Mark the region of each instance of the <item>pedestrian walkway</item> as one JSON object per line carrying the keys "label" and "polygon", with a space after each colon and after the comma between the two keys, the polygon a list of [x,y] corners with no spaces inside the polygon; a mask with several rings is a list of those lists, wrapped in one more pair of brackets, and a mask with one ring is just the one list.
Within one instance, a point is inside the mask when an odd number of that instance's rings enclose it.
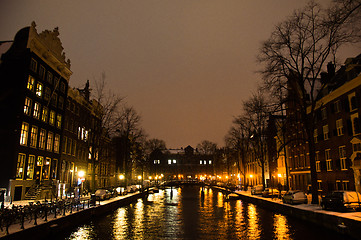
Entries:
{"label": "pedestrian walkway", "polygon": [[[119,196],[106,200],[100,201],[96,201],[96,205],[94,207],[89,203],[90,197],[88,196],[83,197],[80,199],[82,204],[77,207],[74,207],[70,212],[69,210],[65,211],[59,212],[55,215],[54,213],[48,213],[46,221],[44,217],[45,216],[37,218],[36,225],[33,218],[31,219],[25,219],[24,224],[24,229],[33,228],[45,224],[50,224],[50,228],[52,226],[51,223],[55,221],[73,214],[76,214],[87,209],[96,207],[104,205],[121,200],[127,198],[129,198],[139,193],[131,193],[123,196]],[[21,227],[21,223],[18,221],[9,226],[8,231],[9,235],[8,235],[4,226],[0,230],[0,238],[8,237],[15,233],[23,230]],[[51,203],[51,201],[47,201],[45,200],[36,201],[26,200],[9,202],[5,203],[5,207],[19,206],[17,207],[23,206],[27,206],[30,204],[36,204],[37,202],[44,203]],[[64,198],[61,200],[65,200]]]}

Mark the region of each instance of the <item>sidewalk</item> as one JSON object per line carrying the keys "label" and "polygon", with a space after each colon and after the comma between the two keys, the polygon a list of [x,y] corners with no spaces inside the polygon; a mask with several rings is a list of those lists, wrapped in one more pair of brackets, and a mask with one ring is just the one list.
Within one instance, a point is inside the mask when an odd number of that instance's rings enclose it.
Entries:
{"label": "sidewalk", "polygon": [[[37,218],[37,225],[34,225],[34,219],[30,220],[25,220],[24,225],[24,230],[40,226],[46,224],[50,224],[50,227],[57,225],[55,221],[68,216],[73,215],[86,210],[109,204],[110,203],[116,202],[123,199],[131,197],[139,193],[133,193],[122,196],[118,196],[107,200],[100,201],[96,201],[96,206],[90,206],[89,208],[87,203],[90,197],[88,196],[80,198],[83,202],[85,199],[84,210],[82,205],[77,212],[76,208],[71,214],[68,210],[63,216],[63,212],[57,214],[56,218],[54,218],[54,213],[50,213],[47,217],[47,222],[42,218]],[[24,231],[21,227],[20,221],[19,223],[11,224],[8,230],[9,231],[9,235],[6,234],[6,228],[0,229],[0,238],[7,237],[12,238],[12,234],[17,232]],[[28,203],[35,203],[38,201],[26,200],[21,201],[15,201],[10,205],[21,206],[25,206],[30,204]],[[9,206],[10,204],[8,201],[4,206]],[[45,203],[45,199],[40,201],[41,203]],[[52,225],[52,221],[54,224]]]}
{"label": "sidewalk", "polygon": [[242,200],[252,203],[279,213],[297,218],[301,220],[310,222],[310,223],[318,225],[345,235],[346,236],[350,236],[354,239],[361,239],[361,212],[352,211],[342,212],[338,212],[326,210],[322,210],[321,206],[317,204],[304,204],[292,205],[283,203],[281,199],[275,198],[266,198],[259,196],[255,195],[251,195],[250,191],[235,191],[240,196]]}

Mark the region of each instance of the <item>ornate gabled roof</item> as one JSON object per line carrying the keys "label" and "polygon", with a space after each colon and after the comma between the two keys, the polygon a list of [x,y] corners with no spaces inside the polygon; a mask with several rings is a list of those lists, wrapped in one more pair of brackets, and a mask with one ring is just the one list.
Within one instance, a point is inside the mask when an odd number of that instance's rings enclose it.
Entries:
{"label": "ornate gabled roof", "polygon": [[70,76],[72,73],[70,70],[70,60],[66,59],[64,49],[62,45],[61,41],[59,37],[59,31],[58,27],[54,28],[53,31],[46,30],[38,34],[36,28],[36,23],[33,21],[30,27],[28,45],[30,49],[42,58],[50,65],[56,69],[65,79],[69,80]]}

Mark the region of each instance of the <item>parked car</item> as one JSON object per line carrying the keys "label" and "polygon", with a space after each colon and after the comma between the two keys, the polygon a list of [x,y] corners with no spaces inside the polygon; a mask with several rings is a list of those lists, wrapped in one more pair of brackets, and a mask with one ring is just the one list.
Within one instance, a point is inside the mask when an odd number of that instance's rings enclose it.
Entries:
{"label": "parked car", "polygon": [[96,189],[95,195],[97,200],[105,200],[111,198],[112,194],[108,190],[104,189],[98,189],[97,191]]}
{"label": "parked car", "polygon": [[307,204],[307,198],[306,194],[302,191],[298,190],[290,190],[283,195],[282,199],[283,203],[287,203],[291,204],[302,203]]}
{"label": "parked car", "polygon": [[263,191],[263,185],[258,185],[254,186],[251,190],[251,194],[254,195],[262,195]]}
{"label": "parked car", "polygon": [[357,209],[361,208],[361,194],[355,191],[334,191],[323,197],[321,201],[321,205],[322,209],[330,209],[334,210],[343,211],[347,209]]}
{"label": "parked car", "polygon": [[267,188],[262,192],[262,196],[265,197],[278,197],[279,194],[279,190],[277,189],[271,188]]}

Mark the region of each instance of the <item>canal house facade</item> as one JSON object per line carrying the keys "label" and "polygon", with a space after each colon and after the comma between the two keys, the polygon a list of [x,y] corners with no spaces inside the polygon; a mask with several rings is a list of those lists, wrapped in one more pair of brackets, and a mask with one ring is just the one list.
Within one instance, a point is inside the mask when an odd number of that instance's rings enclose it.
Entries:
{"label": "canal house facade", "polygon": [[59,167],[61,143],[65,105],[67,94],[69,78],[72,73],[70,69],[70,60],[66,60],[57,27],[52,31],[37,32],[34,21],[30,27],[23,28],[16,35],[9,49],[1,55],[0,75],[2,84],[0,92],[0,107],[4,115],[1,119],[1,140],[0,158],[2,163],[1,172],[1,187],[7,188],[7,194],[13,200],[25,199],[25,194],[31,189],[35,190],[41,186],[48,189],[48,197],[54,196],[59,177]]}

